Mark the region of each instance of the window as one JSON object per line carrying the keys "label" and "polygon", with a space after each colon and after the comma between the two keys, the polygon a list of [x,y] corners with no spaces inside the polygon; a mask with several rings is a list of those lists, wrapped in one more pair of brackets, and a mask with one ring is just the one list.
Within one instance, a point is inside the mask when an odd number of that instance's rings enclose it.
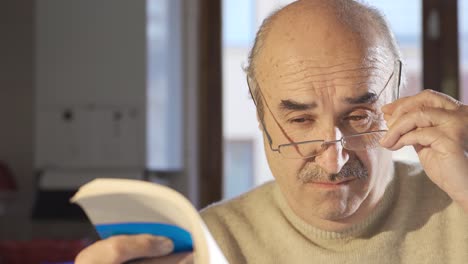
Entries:
{"label": "window", "polygon": [[224,144],[225,152],[224,165],[223,198],[232,198],[244,192],[253,186],[253,174],[254,170],[253,157],[254,152],[253,145],[253,140],[227,140]]}
{"label": "window", "polygon": [[222,15],[224,20],[222,29],[223,33],[223,45],[230,47],[249,47],[250,44],[254,37],[255,32],[254,17],[255,19],[254,13],[255,3],[251,0],[239,0],[235,1],[231,0],[223,0]]}
{"label": "window", "polygon": [[182,144],[183,140],[182,131],[182,81],[181,52],[181,5],[180,0],[147,0],[147,7],[147,124],[147,165],[148,169],[157,171],[178,170],[182,168]]}

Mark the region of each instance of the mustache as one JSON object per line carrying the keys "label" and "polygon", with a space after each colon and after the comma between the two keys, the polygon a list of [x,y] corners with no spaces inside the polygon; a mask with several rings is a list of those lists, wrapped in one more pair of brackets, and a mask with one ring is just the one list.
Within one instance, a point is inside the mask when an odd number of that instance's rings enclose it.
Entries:
{"label": "mustache", "polygon": [[297,177],[299,181],[303,183],[316,182],[330,182],[341,181],[347,178],[368,179],[368,170],[360,160],[356,158],[352,158],[343,166],[339,173],[333,174],[328,173],[324,168],[315,163],[310,162],[302,168]]}

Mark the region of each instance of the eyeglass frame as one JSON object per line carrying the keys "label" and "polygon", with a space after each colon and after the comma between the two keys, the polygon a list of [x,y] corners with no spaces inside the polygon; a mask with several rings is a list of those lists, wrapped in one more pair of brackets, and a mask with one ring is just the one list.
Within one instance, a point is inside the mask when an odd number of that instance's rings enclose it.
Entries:
{"label": "eyeglass frame", "polygon": [[[273,148],[273,142],[271,136],[266,128],[263,117],[260,118],[260,112],[259,114],[257,103],[251,89],[250,82],[250,77],[247,73],[246,79],[249,91],[255,106],[257,114],[270,146],[270,150],[281,154],[281,147],[293,146],[317,142],[322,142],[323,145],[327,145],[340,142],[343,147],[345,138],[363,135],[379,132],[385,132],[388,130],[377,130],[369,131],[343,136],[338,140],[324,141],[326,140],[312,140],[296,142],[281,144],[279,144],[277,148]],[[376,98],[380,98],[380,96],[384,91],[387,87],[390,81],[395,74],[395,70],[397,69],[397,83],[395,100],[399,99],[400,95],[401,76],[402,70],[402,61],[399,59],[395,60],[393,70],[386,83]],[[273,113],[267,103],[258,83],[257,84],[257,88],[264,102],[270,113],[274,116]],[[309,156],[305,158],[310,158]],[[318,155],[314,155],[313,157]]]}

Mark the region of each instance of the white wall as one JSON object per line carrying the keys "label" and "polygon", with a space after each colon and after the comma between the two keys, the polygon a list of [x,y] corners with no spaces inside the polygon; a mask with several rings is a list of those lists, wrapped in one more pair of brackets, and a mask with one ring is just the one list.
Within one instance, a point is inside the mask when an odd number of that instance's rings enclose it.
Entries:
{"label": "white wall", "polygon": [[[126,110],[135,108],[144,115],[146,104],[146,1],[142,0],[42,0],[38,1],[0,1],[0,32],[4,37],[0,43],[0,117],[3,124],[0,128],[0,159],[11,165],[19,186],[18,196],[8,206],[7,215],[0,215],[0,237],[8,239],[29,239],[33,237],[77,238],[88,234],[88,226],[78,223],[59,221],[32,222],[30,218],[33,201],[36,190],[34,159],[36,148],[34,142],[36,131],[38,113],[69,107],[87,111],[100,110],[104,112],[123,106]],[[182,141],[188,143],[183,154],[183,171],[169,175],[168,184],[189,197],[193,202],[197,202],[197,122],[198,59],[197,54],[197,1],[184,2],[182,13],[184,46],[181,79],[183,84],[184,120],[186,124]],[[131,136],[144,143],[146,130],[143,122],[134,125],[133,131],[140,134]],[[98,119],[83,132],[92,137],[93,126],[101,126]],[[99,144],[99,139],[94,138],[82,144]],[[100,159],[99,154],[91,160]],[[50,146],[56,143],[49,140]]]}
{"label": "white wall", "polygon": [[[36,10],[36,163],[38,169],[59,169],[120,168],[144,170],[145,165],[147,72],[146,57],[146,1],[106,0],[79,0],[43,0],[37,2]],[[63,116],[67,110],[72,114],[71,120],[65,120]]]}
{"label": "white wall", "polygon": [[106,0],[42,0],[36,2],[36,43],[37,65],[36,78],[38,94],[37,99],[39,106],[43,104],[69,105],[80,104],[139,105],[146,99],[146,1]]}

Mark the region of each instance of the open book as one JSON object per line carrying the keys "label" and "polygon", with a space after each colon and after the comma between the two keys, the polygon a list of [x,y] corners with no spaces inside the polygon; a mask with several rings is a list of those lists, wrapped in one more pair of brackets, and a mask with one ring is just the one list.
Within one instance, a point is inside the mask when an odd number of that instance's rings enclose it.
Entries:
{"label": "open book", "polygon": [[150,234],[168,237],[173,240],[176,252],[189,251],[194,249],[194,263],[228,263],[221,251],[196,210],[184,196],[172,189],[155,183],[125,179],[110,179],[104,178],[94,180],[82,186],[70,201],[78,204],[82,207],[96,229],[100,237],[104,239],[112,235],[127,234]]}

